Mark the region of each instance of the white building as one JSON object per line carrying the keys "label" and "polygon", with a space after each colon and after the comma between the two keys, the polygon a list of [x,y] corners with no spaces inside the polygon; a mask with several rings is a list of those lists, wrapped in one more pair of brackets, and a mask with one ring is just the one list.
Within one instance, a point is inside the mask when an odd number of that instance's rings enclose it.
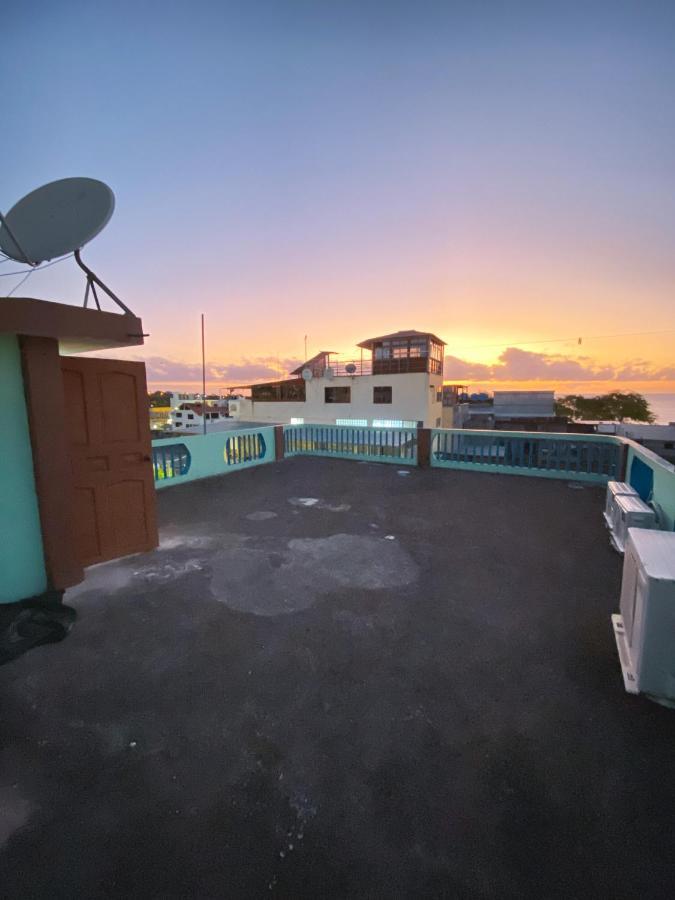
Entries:
{"label": "white building", "polygon": [[251,397],[230,401],[230,413],[233,417],[257,422],[331,424],[389,427],[440,427],[442,418],[443,341],[432,334],[410,330],[369,339],[357,345],[371,357],[346,363],[337,359],[333,351],[323,351],[292,372],[289,379],[250,386]]}
{"label": "white building", "polygon": [[[171,410],[168,423],[165,427],[166,431],[183,434],[200,433],[226,430],[232,427],[232,421],[228,417],[228,402],[224,400],[211,400],[207,399],[205,404],[200,401],[191,401],[185,400],[177,403]],[[172,394],[172,399],[181,396]]]}
{"label": "white building", "polygon": [[626,422],[622,423],[597,423],[596,428],[597,433],[614,434],[634,440],[672,463],[675,463],[675,422],[665,425]]}

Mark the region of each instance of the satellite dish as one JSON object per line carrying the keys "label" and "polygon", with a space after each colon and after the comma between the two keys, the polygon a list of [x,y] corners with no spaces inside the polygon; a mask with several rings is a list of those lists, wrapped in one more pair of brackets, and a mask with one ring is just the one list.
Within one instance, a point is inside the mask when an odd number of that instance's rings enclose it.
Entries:
{"label": "satellite dish", "polygon": [[76,177],[54,181],[32,191],[15,204],[5,216],[0,213],[0,249],[10,258],[33,266],[72,253],[79,267],[85,272],[87,278],[84,305],[87,309],[90,290],[97,308],[101,309],[96,287],[100,287],[126,314],[133,315],[131,311],[98,277],[81,259],[80,250],[106,226],[114,211],[115,199],[112,190],[103,182],[88,178]]}
{"label": "satellite dish", "polygon": [[49,183],[29,193],[15,204],[5,216],[0,229],[0,248],[8,256],[17,261],[35,264],[79,250],[102,230],[111,218],[115,204],[114,194],[108,186],[100,181],[88,178],[67,178]]}
{"label": "satellite dish", "polygon": [[313,371],[309,368],[304,368],[302,371],[302,377],[305,381],[309,381],[312,380],[313,376]]}
{"label": "satellite dish", "polygon": [[345,367],[345,371],[349,374],[355,374],[357,366],[353,363],[348,363]]}

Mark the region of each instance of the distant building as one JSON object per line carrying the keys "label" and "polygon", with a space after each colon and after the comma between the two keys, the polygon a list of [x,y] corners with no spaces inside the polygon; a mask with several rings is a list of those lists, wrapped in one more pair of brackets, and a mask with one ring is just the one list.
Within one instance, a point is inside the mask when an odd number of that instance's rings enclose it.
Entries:
{"label": "distant building", "polygon": [[444,341],[430,333],[409,330],[368,339],[358,344],[360,350],[370,354],[370,358],[342,360],[333,351],[322,351],[292,372],[290,378],[264,384],[248,385],[251,397],[230,401],[230,412],[233,417],[259,422],[335,424],[382,427],[440,427],[442,423],[442,386]]}
{"label": "distant building", "polygon": [[469,401],[468,386],[456,384],[444,384],[442,390],[442,428],[462,428],[469,416]]}
{"label": "distant building", "polygon": [[615,434],[635,441],[670,462],[675,464],[675,421],[665,425],[648,424],[627,422],[621,423],[599,423],[594,423],[594,432],[605,434]]}
{"label": "distant building", "polygon": [[464,427],[469,428],[485,428],[489,429],[552,432],[567,431],[567,418],[556,416],[554,391],[495,391],[492,400],[485,394],[470,396],[469,411]]}
{"label": "distant building", "polygon": [[188,434],[227,430],[228,426],[229,405],[227,400],[221,400],[217,399],[207,399],[205,404],[200,401],[184,401],[172,408],[164,430],[173,433]]}

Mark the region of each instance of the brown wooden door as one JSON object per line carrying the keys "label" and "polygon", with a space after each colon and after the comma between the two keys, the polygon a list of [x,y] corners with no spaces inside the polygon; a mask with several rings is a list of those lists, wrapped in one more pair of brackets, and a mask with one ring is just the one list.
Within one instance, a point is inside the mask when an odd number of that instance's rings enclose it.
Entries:
{"label": "brown wooden door", "polygon": [[61,364],[65,396],[66,434],[69,441],[74,490],[74,541],[83,566],[154,548],[158,543],[145,370],[144,363],[94,358],[62,357]]}

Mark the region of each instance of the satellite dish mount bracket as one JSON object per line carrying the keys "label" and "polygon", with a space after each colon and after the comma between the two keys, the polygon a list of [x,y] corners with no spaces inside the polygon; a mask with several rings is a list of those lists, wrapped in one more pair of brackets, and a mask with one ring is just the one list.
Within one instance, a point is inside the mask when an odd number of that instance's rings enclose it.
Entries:
{"label": "satellite dish mount bracket", "polygon": [[87,278],[87,282],[84,299],[84,307],[88,309],[89,293],[91,292],[96,306],[100,312],[101,306],[96,290],[96,285],[102,290],[128,315],[133,315],[132,311],[115,295],[81,259],[80,250],[74,250],[74,257],[78,265],[85,273]]}

